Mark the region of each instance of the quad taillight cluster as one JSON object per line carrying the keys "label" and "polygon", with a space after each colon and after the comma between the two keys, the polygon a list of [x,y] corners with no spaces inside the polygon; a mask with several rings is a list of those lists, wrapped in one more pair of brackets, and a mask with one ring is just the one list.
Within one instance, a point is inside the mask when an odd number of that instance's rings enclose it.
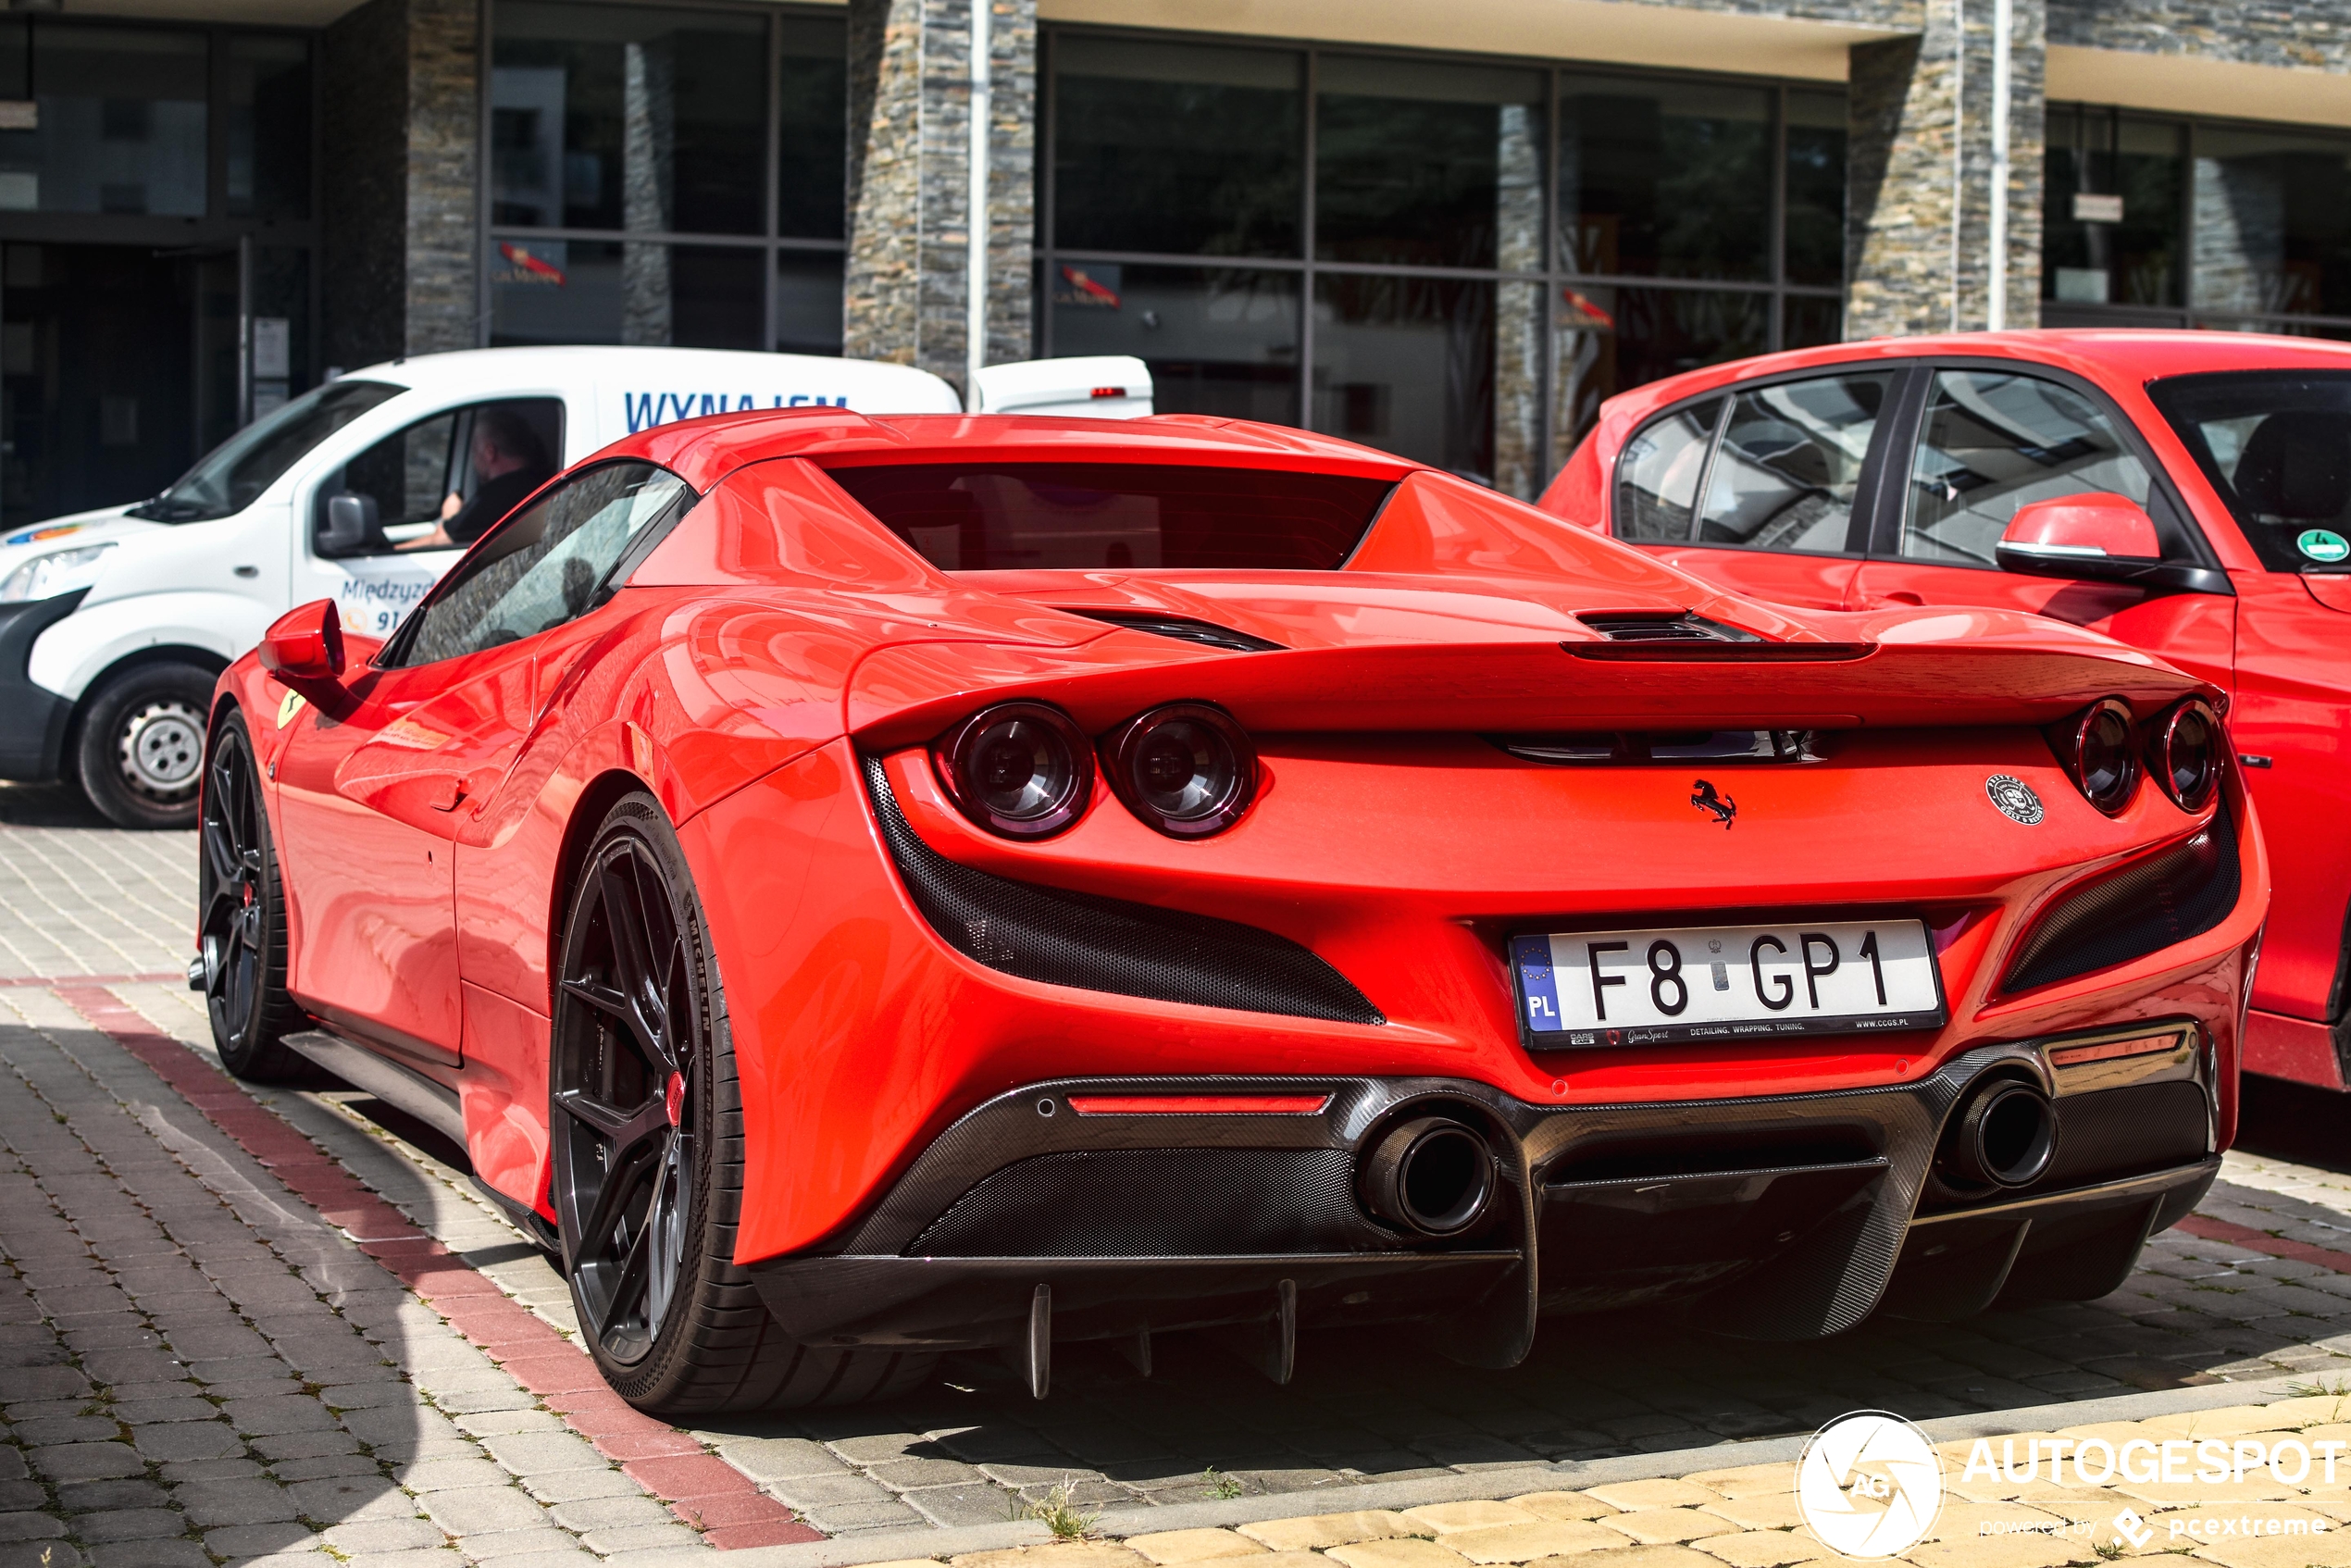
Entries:
{"label": "quad taillight cluster", "polygon": [[930,746],[934,766],[951,800],[972,822],[1003,837],[1030,840],[1049,838],[1073,825],[1088,809],[1098,768],[1114,795],[1144,824],[1173,838],[1196,839],[1221,832],[1240,819],[1256,793],[1260,777],[1255,750],[1245,731],[1223,710],[1201,703],[1178,703],[1154,708],[1116,727],[1096,741],[1061,709],[1039,702],[1013,702],[986,708],[944,733]]}
{"label": "quad taillight cluster", "polygon": [[2143,770],[2152,776],[2163,793],[2184,812],[2199,812],[2213,800],[2225,761],[2226,736],[2218,715],[2201,699],[2188,698],[2167,707],[2144,728],[2134,723],[2130,708],[2121,700],[2108,697],[2051,729],[2052,745],[2084,796],[2101,812],[2113,816],[2125,809],[2135,794]]}

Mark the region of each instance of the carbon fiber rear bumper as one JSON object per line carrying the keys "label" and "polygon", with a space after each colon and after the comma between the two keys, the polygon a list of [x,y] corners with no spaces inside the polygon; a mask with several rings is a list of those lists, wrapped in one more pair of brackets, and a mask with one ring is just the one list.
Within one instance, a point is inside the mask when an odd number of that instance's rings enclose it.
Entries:
{"label": "carbon fiber rear bumper", "polygon": [[[751,1265],[764,1299],[785,1330],[807,1344],[947,1348],[1016,1346],[1037,1330],[1040,1286],[1050,1290],[1050,1336],[1077,1340],[1225,1324],[1332,1325],[1434,1318],[1444,1350],[1472,1364],[1512,1365],[1531,1349],[1539,1315],[1670,1302],[1717,1330],[1772,1339],[1838,1333],[1878,1309],[1942,1319],[1976,1313],[2002,1295],[2092,1299],[2121,1284],[2146,1238],[2183,1216],[2214,1179],[2214,1058],[2191,1023],[1975,1049],[1918,1082],[1847,1092],[1564,1109],[1524,1103],[1472,1081],[1439,1079],[1101,1079],[1039,1083],[989,1101],[944,1132],[873,1211],[828,1250]],[[1436,1109],[1485,1127],[1502,1177],[1485,1221],[1456,1239],[1430,1241],[1403,1235],[1368,1215],[1357,1195],[1357,1159],[1401,1114]],[[2057,1099],[2059,1151],[2041,1180],[2012,1192],[1956,1192],[1931,1170],[1947,1117],[1985,1073],[2034,1079]],[[1314,1114],[1079,1114],[1071,1098],[1176,1094],[1327,1096]],[[2049,1052],[2169,1030],[2168,1048],[2059,1065]]]}

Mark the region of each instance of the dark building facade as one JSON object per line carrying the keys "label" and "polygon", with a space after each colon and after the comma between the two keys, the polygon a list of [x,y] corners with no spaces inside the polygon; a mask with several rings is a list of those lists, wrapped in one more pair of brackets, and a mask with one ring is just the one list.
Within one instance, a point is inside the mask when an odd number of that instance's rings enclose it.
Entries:
{"label": "dark building facade", "polygon": [[2228,8],[2156,0],[850,0],[847,5],[562,0],[70,0],[0,17],[0,522],[149,494],[227,433],[338,370],[404,354],[498,343],[660,343],[868,356],[922,365],[959,383],[972,365],[1045,355],[1136,353],[1152,364],[1161,407],[1303,423],[1534,494],[1610,393],[1678,369],[1778,347],[1900,332],[2063,322],[2351,333],[2351,7]]}

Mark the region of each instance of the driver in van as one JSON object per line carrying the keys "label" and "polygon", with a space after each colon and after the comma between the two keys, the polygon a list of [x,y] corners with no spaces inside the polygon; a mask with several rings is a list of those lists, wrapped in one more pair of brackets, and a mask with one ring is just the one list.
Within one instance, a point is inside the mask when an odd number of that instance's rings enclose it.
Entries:
{"label": "driver in van", "polygon": [[478,486],[470,499],[453,490],[441,505],[441,522],[431,533],[399,546],[403,551],[469,545],[546,480],[554,471],[539,436],[520,415],[504,406],[480,410],[474,418],[471,458]]}

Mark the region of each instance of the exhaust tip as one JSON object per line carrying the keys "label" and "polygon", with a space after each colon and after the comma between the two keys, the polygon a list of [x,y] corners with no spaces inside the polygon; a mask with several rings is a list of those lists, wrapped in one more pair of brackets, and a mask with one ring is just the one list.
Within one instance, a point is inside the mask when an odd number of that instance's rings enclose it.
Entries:
{"label": "exhaust tip", "polygon": [[1954,1174],[1970,1182],[2007,1188],[2027,1186],[2046,1173],[2056,1151],[2058,1130],[2053,1103],[2037,1086],[2005,1078],[1978,1089],[1964,1106],[1946,1144],[1945,1162]]}
{"label": "exhaust tip", "polygon": [[1496,1187],[1495,1158],[1486,1136],[1473,1126],[1449,1116],[1428,1115],[1406,1120],[1388,1130],[1374,1146],[1362,1164],[1362,1193],[1367,1207],[1378,1217],[1412,1233],[1437,1239],[1468,1230],[1485,1213]]}

